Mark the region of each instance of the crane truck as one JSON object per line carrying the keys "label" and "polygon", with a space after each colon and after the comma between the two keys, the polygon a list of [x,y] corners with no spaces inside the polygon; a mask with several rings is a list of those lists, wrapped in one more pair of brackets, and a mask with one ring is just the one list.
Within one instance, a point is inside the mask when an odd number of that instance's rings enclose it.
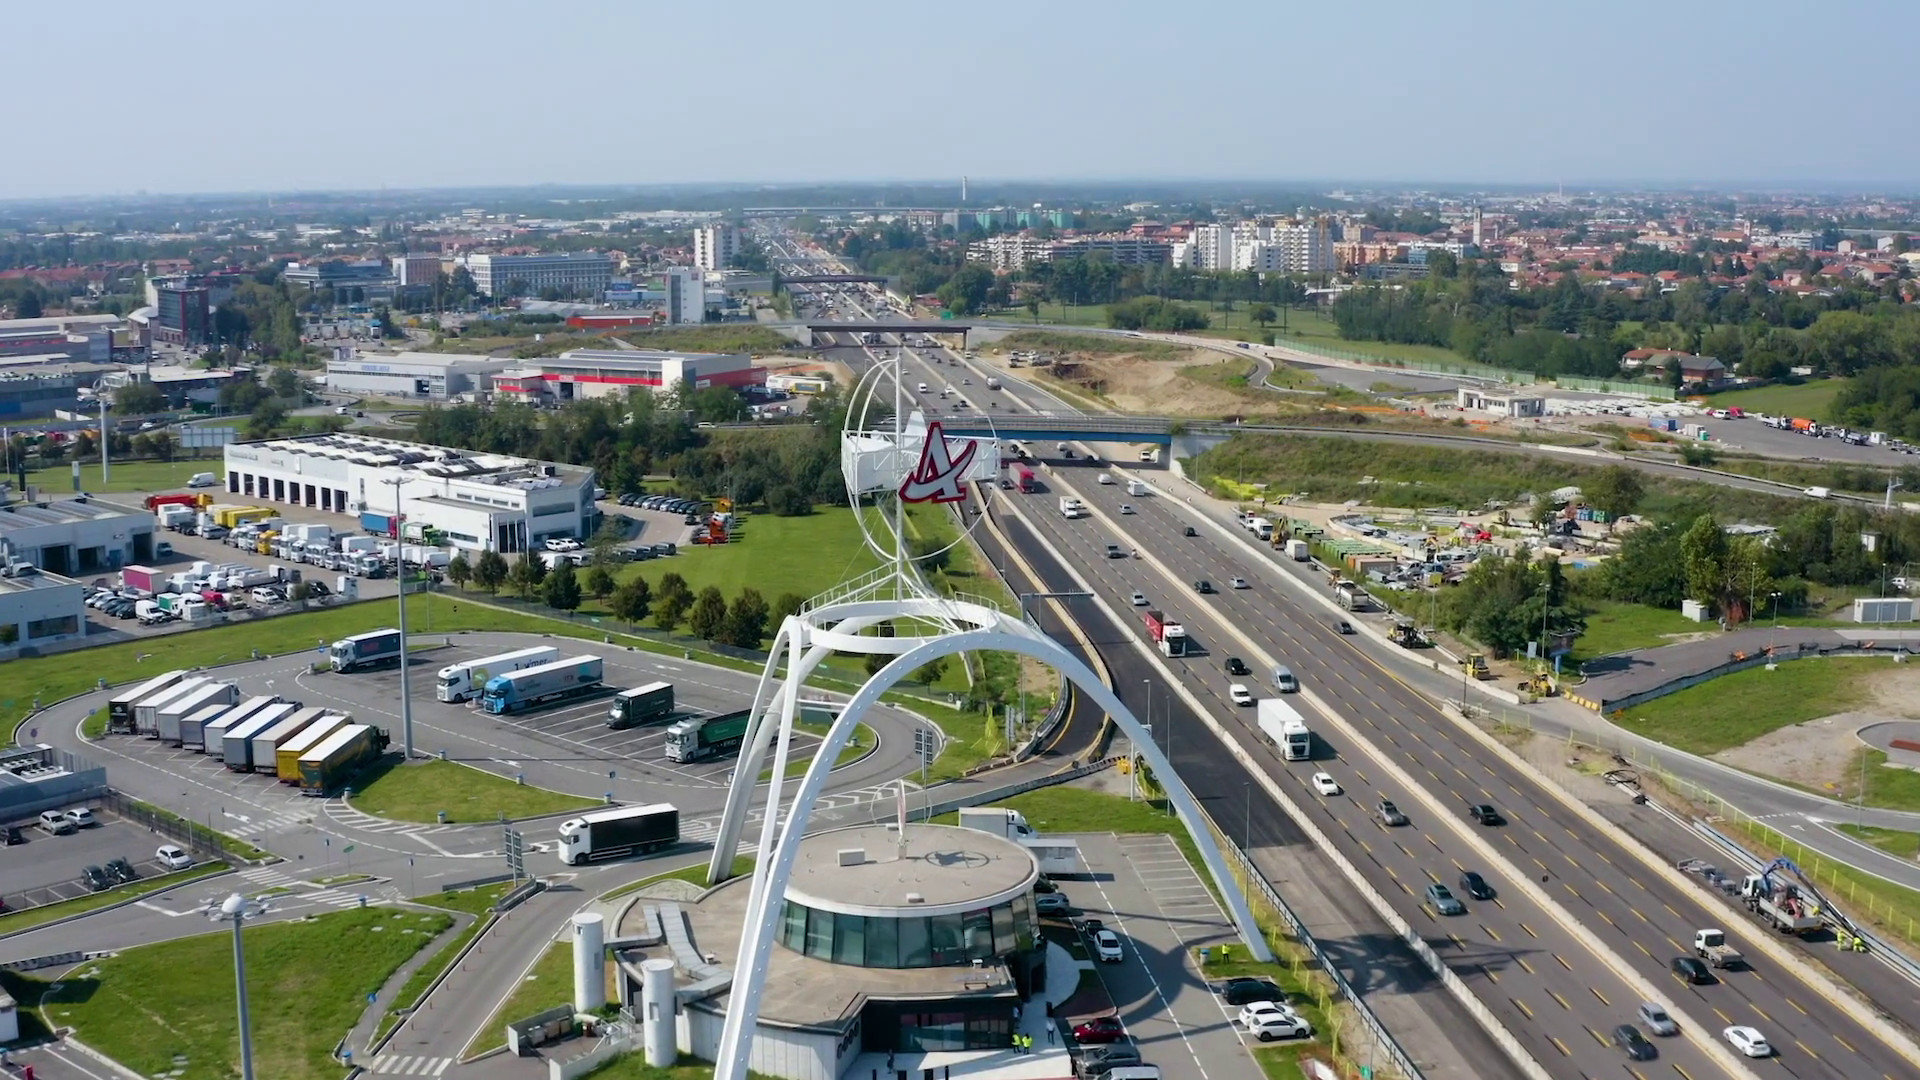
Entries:
{"label": "crane truck", "polygon": [[1822,916],[1823,905],[1818,897],[1775,872],[1787,870],[1799,875],[1799,870],[1789,859],[1777,858],[1759,874],[1745,876],[1741,884],[1739,894],[1750,910],[1777,931],[1784,934],[1803,934],[1820,928],[1824,923]]}

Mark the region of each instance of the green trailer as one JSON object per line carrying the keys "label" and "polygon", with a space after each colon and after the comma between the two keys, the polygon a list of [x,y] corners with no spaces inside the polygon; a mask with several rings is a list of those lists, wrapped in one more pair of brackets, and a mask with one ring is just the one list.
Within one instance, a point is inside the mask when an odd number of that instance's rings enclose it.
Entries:
{"label": "green trailer", "polygon": [[697,717],[678,721],[668,728],[665,744],[665,754],[668,760],[676,762],[693,762],[730,753],[739,750],[750,724],[752,710],[741,710],[709,717]]}

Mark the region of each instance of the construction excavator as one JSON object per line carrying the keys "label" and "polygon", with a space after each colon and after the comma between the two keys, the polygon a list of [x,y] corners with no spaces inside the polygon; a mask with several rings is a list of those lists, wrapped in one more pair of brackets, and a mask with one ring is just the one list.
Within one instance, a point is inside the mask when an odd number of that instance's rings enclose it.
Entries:
{"label": "construction excavator", "polygon": [[1522,693],[1540,697],[1552,696],[1556,691],[1554,680],[1546,671],[1534,673],[1519,681],[1518,688]]}

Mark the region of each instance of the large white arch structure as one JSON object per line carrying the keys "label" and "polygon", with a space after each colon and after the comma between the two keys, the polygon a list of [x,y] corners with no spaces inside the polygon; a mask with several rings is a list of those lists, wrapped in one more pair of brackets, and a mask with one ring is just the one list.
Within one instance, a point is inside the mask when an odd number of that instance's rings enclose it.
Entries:
{"label": "large white arch structure", "polygon": [[[711,883],[728,877],[754,787],[772,748],[771,782],[755,871],[720,1046],[716,1080],[745,1080],[781,902],[792,868],[800,837],[837,757],[861,718],[894,684],[928,661],[966,651],[993,650],[1019,653],[1055,667],[1110,715],[1155,771],[1200,852],[1252,957],[1265,961],[1273,958],[1198,806],[1143,727],[1108,687],[1068,651],[1030,626],[985,605],[911,594],[910,587],[897,596],[832,602],[784,619],[755,697],[753,726],[742,749],[710,867]],[[801,685],[822,659],[835,650],[894,656],[890,662],[862,685],[835,719],[787,808],[780,803]],[[860,631],[886,619],[955,627],[928,637],[862,637]],[[784,652],[788,678],[778,682]]]}

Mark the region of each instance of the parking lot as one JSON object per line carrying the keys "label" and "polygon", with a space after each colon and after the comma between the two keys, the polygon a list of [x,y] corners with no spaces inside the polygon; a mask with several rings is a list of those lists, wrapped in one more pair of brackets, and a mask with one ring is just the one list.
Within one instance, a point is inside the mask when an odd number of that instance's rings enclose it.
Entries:
{"label": "parking lot", "polygon": [[1239,946],[1233,925],[1170,836],[1075,835],[1092,879],[1062,879],[1059,884],[1074,906],[1076,921],[1094,917],[1121,937],[1123,960],[1098,965],[1098,971],[1131,1038],[1137,1043],[1143,1060],[1170,1076],[1205,1076],[1212,1080],[1260,1080],[1263,1074],[1233,1022],[1237,1011],[1215,995],[1187,957],[1195,947]]}
{"label": "parking lot", "polygon": [[169,839],[149,832],[146,828],[112,819],[96,808],[95,815],[101,823],[58,837],[29,822],[21,822],[24,843],[0,847],[0,879],[6,883],[0,895],[9,909],[24,909],[86,895],[92,892],[82,876],[87,866],[103,867],[114,858],[127,858],[142,879],[167,871],[154,857],[156,849]]}

